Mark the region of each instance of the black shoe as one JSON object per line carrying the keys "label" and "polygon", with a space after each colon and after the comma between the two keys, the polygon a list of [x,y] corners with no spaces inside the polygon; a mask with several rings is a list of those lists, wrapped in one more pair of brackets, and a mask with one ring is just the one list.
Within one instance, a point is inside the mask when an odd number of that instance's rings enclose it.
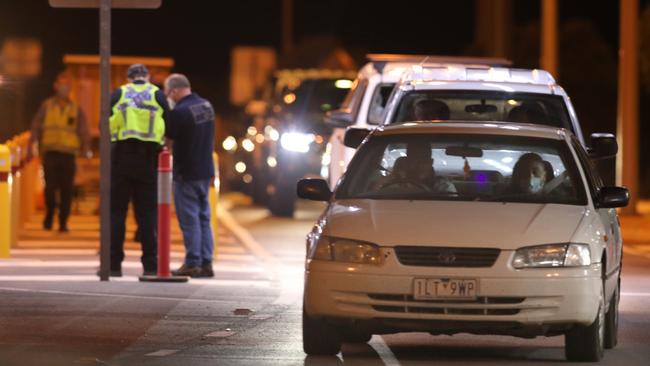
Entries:
{"label": "black shoe", "polygon": [[143,272],[143,276],[157,276],[157,270],[144,270]]}
{"label": "black shoe", "polygon": [[189,276],[193,278],[195,278],[200,277],[202,272],[201,267],[195,266],[186,266],[184,263],[179,269],[171,272],[173,276]]}
{"label": "black shoe", "polygon": [[[122,271],[120,270],[110,270],[109,277],[122,277]],[[98,270],[97,272],[97,276],[101,276],[101,271]]]}
{"label": "black shoe", "polygon": [[43,222],[43,229],[48,231],[52,230],[52,226],[53,226],[52,220],[48,220],[47,217]]}
{"label": "black shoe", "polygon": [[68,233],[69,231],[70,230],[66,227],[68,226],[61,226],[59,229],[59,233]]}
{"label": "black shoe", "polygon": [[201,270],[200,277],[209,278],[210,278],[214,277],[214,273],[213,268],[211,262],[210,264],[206,264],[202,265]]}

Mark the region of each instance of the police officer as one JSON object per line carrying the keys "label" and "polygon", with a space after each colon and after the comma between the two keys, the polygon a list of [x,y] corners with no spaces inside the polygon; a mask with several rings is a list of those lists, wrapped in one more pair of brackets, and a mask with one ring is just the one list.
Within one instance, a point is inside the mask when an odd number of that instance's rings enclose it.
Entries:
{"label": "police officer", "polygon": [[[84,154],[88,154],[90,136],[89,135],[85,115],[82,110],[70,98],[70,80],[66,74],[59,74],[54,84],[56,94],[44,101],[32,121],[31,136],[31,145],[38,140],[42,158],[45,183],[45,192],[46,212],[43,224],[44,230],[52,230],[54,216],[57,206],[57,192],[59,196],[58,212],[59,216],[59,232],[68,232],[67,222],[70,212],[74,187],[74,180],[76,169],[75,158],[80,149]],[[31,150],[27,154],[31,159]]]}
{"label": "police officer", "polygon": [[156,236],[157,214],[157,156],[164,142],[165,126],[165,119],[169,110],[165,95],[158,87],[149,82],[149,71],[143,64],[135,64],[128,68],[127,75],[129,82],[114,91],[111,97],[112,110],[109,122],[112,145],[111,202],[111,276],[118,277],[122,275],[121,267],[124,256],[125,224],[129,202],[132,200],[136,221],[139,229],[142,252],[141,259],[145,275],[155,275],[157,270],[157,251]]}

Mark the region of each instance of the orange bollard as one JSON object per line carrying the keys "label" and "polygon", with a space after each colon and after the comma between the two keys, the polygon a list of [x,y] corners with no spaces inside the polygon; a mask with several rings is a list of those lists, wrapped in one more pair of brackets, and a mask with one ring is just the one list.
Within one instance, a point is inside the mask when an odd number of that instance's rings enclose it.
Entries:
{"label": "orange bollard", "polygon": [[164,147],[162,152],[159,154],[158,167],[158,265],[157,276],[140,276],[140,281],[153,282],[187,282],[189,277],[183,276],[172,276],[170,270],[171,231],[172,180],[173,176],[172,163],[172,157],[167,147]]}

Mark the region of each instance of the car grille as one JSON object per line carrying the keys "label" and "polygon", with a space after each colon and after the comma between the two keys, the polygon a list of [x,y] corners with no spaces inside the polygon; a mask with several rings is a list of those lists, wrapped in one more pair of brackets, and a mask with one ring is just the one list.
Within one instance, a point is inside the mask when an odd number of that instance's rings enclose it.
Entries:
{"label": "car grille", "polygon": [[[400,302],[400,304],[388,305],[389,304],[375,305],[371,305],[374,310],[383,312],[402,313],[437,314],[454,315],[513,315],[518,314],[521,310],[513,306],[514,308],[502,307],[502,305],[516,305],[524,302],[525,297],[479,297],[473,300],[415,300],[412,295],[378,294],[366,294],[369,298],[375,300]],[[464,305],[477,305],[471,308],[461,307]],[[500,305],[497,309],[491,305]]]}
{"label": "car grille", "polygon": [[467,248],[445,247],[398,246],[397,246],[394,249],[398,259],[401,264],[412,266],[452,267],[490,267],[494,264],[500,253],[500,249],[492,248]]}

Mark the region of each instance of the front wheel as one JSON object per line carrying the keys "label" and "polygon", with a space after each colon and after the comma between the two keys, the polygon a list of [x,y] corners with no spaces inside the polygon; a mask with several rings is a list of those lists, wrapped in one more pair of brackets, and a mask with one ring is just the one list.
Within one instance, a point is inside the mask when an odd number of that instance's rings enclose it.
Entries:
{"label": "front wheel", "polygon": [[619,311],[620,289],[620,278],[619,276],[617,286],[612,297],[610,301],[609,308],[605,316],[605,326],[604,349],[612,349],[617,345],[618,337]]}
{"label": "front wheel", "polygon": [[565,354],[568,361],[589,362],[596,362],[601,360],[604,354],[605,322],[604,282],[602,287],[598,312],[594,322],[587,326],[577,325],[565,334]]}
{"label": "front wheel", "polygon": [[341,336],[334,327],[323,319],[309,316],[303,308],[302,323],[303,327],[303,349],[306,354],[311,355],[335,355],[340,351],[341,345]]}

